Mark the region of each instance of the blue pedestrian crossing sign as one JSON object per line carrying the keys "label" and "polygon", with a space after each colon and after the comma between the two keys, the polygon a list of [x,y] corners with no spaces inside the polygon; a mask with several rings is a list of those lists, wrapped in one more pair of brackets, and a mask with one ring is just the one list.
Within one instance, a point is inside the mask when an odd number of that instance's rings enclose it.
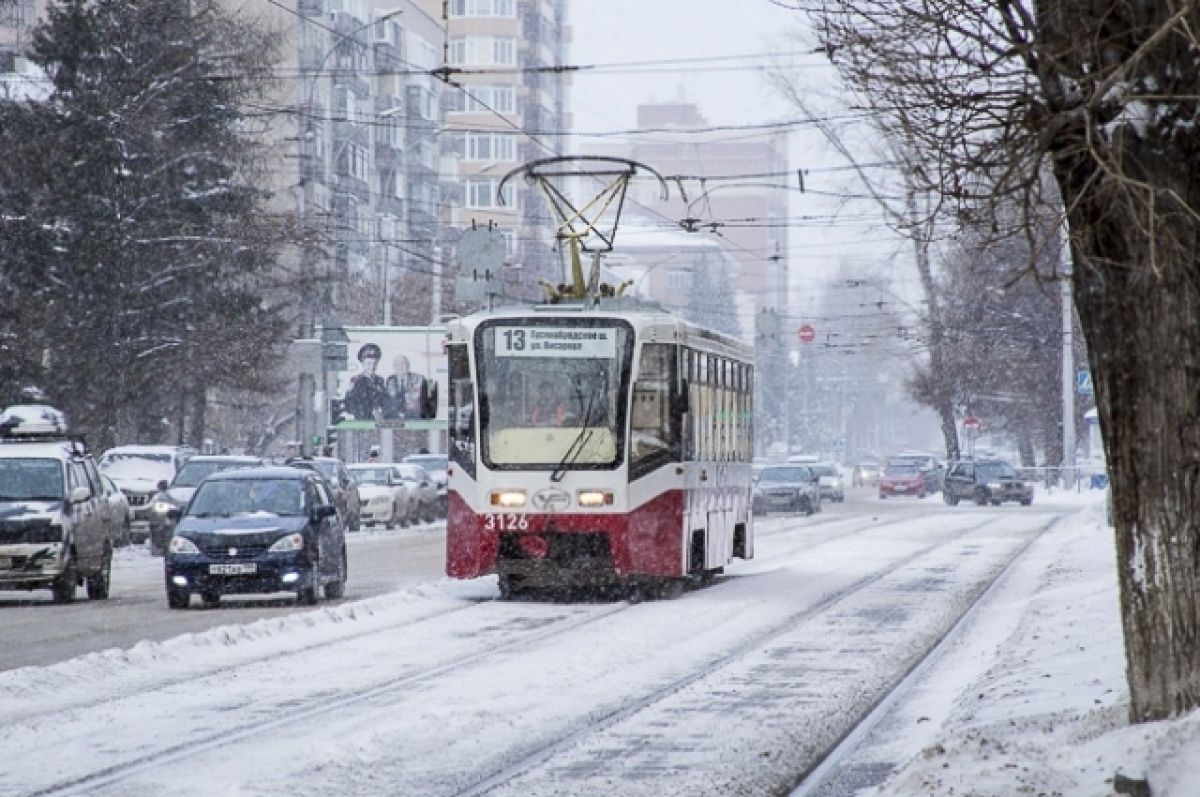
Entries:
{"label": "blue pedestrian crossing sign", "polygon": [[1092,378],[1090,370],[1082,370],[1077,373],[1076,386],[1078,395],[1089,396],[1094,394]]}

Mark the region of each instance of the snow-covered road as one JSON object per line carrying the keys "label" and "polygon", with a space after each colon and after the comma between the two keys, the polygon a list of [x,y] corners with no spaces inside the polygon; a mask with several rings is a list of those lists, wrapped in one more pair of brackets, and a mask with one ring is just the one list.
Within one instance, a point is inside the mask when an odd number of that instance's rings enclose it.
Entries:
{"label": "snow-covered road", "polygon": [[773,517],[760,525],[757,556],[709,588],[649,604],[496,602],[494,579],[436,582],[372,599],[90,655],[51,666],[0,673],[0,794],[412,794],[761,794],[785,791],[942,637],[976,596],[1061,513],[1039,509],[956,510],[930,505],[928,510],[795,520]]}

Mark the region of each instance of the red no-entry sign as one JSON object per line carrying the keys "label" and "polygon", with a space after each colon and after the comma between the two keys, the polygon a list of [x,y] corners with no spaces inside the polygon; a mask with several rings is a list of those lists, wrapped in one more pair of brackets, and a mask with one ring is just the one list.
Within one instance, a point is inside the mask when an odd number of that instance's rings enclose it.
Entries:
{"label": "red no-entry sign", "polygon": [[804,324],[799,327],[798,333],[799,341],[807,343],[812,342],[815,338],[815,328],[808,324]]}
{"label": "red no-entry sign", "polygon": [[981,419],[972,415],[964,418],[963,423],[964,428],[970,430],[977,431],[982,428],[982,423]]}

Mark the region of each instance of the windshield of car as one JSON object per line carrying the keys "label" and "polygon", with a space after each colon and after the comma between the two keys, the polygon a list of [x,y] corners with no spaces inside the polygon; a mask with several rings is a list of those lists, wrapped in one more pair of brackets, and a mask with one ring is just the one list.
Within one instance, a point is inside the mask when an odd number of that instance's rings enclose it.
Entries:
{"label": "windshield of car", "polygon": [[419,466],[411,464],[401,464],[396,466],[402,478],[407,481],[413,481],[418,482],[427,480],[428,476],[427,472]]}
{"label": "windshield of car", "polygon": [[405,458],[405,462],[419,465],[429,470],[446,470],[448,467],[448,459],[446,456],[434,455],[413,455]]}
{"label": "windshield of car", "polygon": [[1002,462],[989,462],[987,463],[980,463],[977,467],[978,473],[983,477],[988,479],[1011,478],[1018,478],[1018,474],[1009,464]]}
{"label": "windshield of car", "polygon": [[36,500],[61,501],[64,495],[63,482],[63,469],[59,460],[45,458],[9,458],[0,460],[0,501],[21,501]]}
{"label": "windshield of car", "polygon": [[814,465],[810,468],[817,476],[835,476],[839,475],[837,469],[830,465]]}
{"label": "windshield of car", "polygon": [[318,470],[331,484],[336,484],[336,462],[325,460],[316,460],[315,463]]}
{"label": "windshield of car", "polygon": [[760,483],[785,483],[792,482],[811,481],[812,475],[811,471],[807,468],[795,467],[777,467],[773,468],[765,468],[759,476]]}
{"label": "windshield of car", "polygon": [[883,475],[890,476],[913,476],[919,474],[919,468],[914,464],[894,464],[888,466]]}
{"label": "windshield of car", "polygon": [[383,485],[385,486],[389,484],[389,477],[392,469],[388,467],[362,468],[350,468],[349,472],[356,483],[360,485]]}
{"label": "windshield of car", "polygon": [[124,452],[110,451],[105,454],[98,464],[105,473],[116,480],[144,480],[156,482],[162,480],[171,481],[175,473],[173,457],[169,453],[159,452]]}
{"label": "windshield of car", "polygon": [[232,469],[250,467],[252,463],[236,461],[222,461],[214,460],[198,461],[193,459],[186,463],[176,476],[171,485],[173,487],[195,487],[208,476],[216,473]]}
{"label": "windshield of car", "polygon": [[188,508],[188,515],[195,517],[225,517],[254,514],[271,514],[283,516],[296,516],[305,514],[304,483],[299,479],[221,479],[204,482],[200,485]]}

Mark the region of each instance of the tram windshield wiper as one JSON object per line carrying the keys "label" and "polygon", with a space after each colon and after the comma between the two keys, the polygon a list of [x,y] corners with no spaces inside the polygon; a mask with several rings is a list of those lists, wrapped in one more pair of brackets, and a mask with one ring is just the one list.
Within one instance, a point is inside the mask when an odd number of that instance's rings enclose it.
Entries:
{"label": "tram windshield wiper", "polygon": [[591,393],[582,420],[580,432],[569,446],[562,459],[552,472],[550,478],[552,482],[560,482],[565,475],[566,469],[577,460],[589,441],[593,433],[590,428],[596,393]]}

